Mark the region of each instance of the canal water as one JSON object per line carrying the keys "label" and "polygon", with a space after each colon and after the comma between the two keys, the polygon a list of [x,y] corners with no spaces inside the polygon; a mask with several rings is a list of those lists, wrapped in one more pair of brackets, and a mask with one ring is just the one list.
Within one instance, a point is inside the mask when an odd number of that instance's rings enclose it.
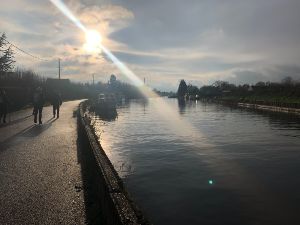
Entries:
{"label": "canal water", "polygon": [[96,117],[93,122],[103,147],[125,184],[132,197],[142,209],[153,224],[159,225],[172,224],[232,225],[259,224],[263,225],[286,224],[300,224],[300,121],[297,117],[284,114],[261,112],[215,104],[196,101],[178,103],[177,99],[164,99],[165,103],[172,111],[166,109],[166,115],[160,114],[164,107],[157,111],[161,104],[161,99],[150,99],[146,102],[132,101],[118,106],[118,117],[109,121]]}

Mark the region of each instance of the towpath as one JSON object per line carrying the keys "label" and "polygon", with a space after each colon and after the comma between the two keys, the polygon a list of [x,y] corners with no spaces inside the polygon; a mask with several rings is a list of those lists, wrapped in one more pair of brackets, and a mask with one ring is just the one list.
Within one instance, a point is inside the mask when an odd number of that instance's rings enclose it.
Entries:
{"label": "towpath", "polygon": [[73,113],[76,109],[80,101],[72,101],[63,103],[59,120],[52,118],[51,106],[45,107],[43,113],[43,125],[33,125],[32,109],[20,111],[11,115],[11,121],[8,125],[0,126],[0,224],[83,224],[87,223],[85,195],[83,189],[82,167],[80,161],[80,154],[78,150],[78,139],[76,118]]}

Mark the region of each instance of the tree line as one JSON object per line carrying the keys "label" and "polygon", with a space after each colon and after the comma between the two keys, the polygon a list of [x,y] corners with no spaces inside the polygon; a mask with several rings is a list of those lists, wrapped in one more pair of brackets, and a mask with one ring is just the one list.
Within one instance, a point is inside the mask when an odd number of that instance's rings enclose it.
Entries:
{"label": "tree line", "polygon": [[210,85],[205,85],[200,88],[191,84],[186,84],[185,80],[181,80],[178,88],[177,95],[180,98],[184,97],[188,98],[217,99],[221,99],[245,101],[257,100],[268,101],[274,101],[291,102],[300,103],[300,82],[294,80],[290,77],[286,77],[280,82],[264,82],[260,81],[253,85],[248,84],[238,85],[233,84],[226,81],[221,81],[219,80]]}

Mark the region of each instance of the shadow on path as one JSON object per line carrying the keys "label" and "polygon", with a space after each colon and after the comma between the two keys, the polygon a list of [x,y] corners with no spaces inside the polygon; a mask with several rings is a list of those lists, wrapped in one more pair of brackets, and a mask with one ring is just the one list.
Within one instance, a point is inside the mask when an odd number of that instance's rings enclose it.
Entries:
{"label": "shadow on path", "polygon": [[39,135],[51,127],[53,122],[54,122],[58,119],[52,118],[41,125],[34,124],[29,126],[22,130],[17,133],[16,134],[1,142],[0,143],[0,151],[4,151],[11,147],[21,143],[28,139],[33,138]]}
{"label": "shadow on path", "polygon": [[0,128],[10,126],[21,122],[28,119],[28,118],[32,116],[33,115],[29,115],[15,120],[13,120],[9,122],[0,124]]}
{"label": "shadow on path", "polygon": [[41,125],[35,124],[37,125],[35,125],[30,129],[24,132],[23,132],[22,136],[25,137],[34,137],[39,135],[43,132],[50,128],[53,125],[51,124],[57,120],[57,118],[51,118]]}
{"label": "shadow on path", "polygon": [[93,168],[94,163],[91,161],[95,160],[92,157],[89,143],[79,126],[79,121],[77,124],[77,154],[78,162],[81,166],[81,172],[82,182],[84,194],[85,212],[86,216],[86,224],[96,225],[97,224],[103,224],[103,217],[101,214],[100,202],[98,200],[99,198],[97,192],[97,187],[96,180],[93,174],[97,171]]}

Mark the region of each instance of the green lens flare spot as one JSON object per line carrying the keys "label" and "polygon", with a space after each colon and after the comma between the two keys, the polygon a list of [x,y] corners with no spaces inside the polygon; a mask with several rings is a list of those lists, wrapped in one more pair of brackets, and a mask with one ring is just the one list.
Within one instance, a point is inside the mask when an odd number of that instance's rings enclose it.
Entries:
{"label": "green lens flare spot", "polygon": [[209,185],[213,185],[214,183],[214,181],[210,179],[209,182],[208,180]]}

